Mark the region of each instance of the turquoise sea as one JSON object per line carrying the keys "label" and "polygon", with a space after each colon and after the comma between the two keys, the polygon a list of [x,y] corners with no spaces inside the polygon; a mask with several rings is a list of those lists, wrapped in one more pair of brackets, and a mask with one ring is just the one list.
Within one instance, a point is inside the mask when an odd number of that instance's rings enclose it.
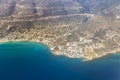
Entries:
{"label": "turquoise sea", "polygon": [[9,43],[4,43],[0,44],[0,80],[120,80],[120,53],[115,54],[96,59],[89,61],[83,61],[80,59],[72,59],[62,56],[57,56],[53,55],[49,50],[48,47],[42,44],[35,43],[31,42],[7,42]]}

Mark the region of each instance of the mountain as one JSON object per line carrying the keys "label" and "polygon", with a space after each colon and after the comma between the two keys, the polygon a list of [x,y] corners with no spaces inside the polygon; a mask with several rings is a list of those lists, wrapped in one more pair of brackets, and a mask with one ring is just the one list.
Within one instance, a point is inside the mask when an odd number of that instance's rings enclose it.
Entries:
{"label": "mountain", "polygon": [[101,12],[101,11],[106,9],[119,2],[120,2],[120,0],[75,0],[81,3],[82,5],[83,3],[83,5],[88,11],[88,12],[92,13],[96,13]]}
{"label": "mountain", "polygon": [[[114,9],[116,5],[116,9],[118,4],[118,9],[119,9],[120,1],[120,0],[55,0],[51,1],[47,0],[33,0],[35,1],[29,0],[0,0],[0,11],[1,9],[0,15],[1,17],[8,16],[12,16],[10,15],[17,16],[21,16],[21,17],[35,14],[39,14],[39,16],[52,16],[59,15],[76,14],[82,14],[86,13],[91,14],[97,14],[103,12],[105,14],[107,13],[118,12],[119,15],[119,10],[118,10],[114,11],[113,9]],[[110,11],[111,9],[112,11]],[[108,12],[109,11],[111,12]]]}
{"label": "mountain", "polygon": [[89,59],[97,58],[102,56],[120,51],[120,40],[119,42],[120,36],[120,23],[119,25],[120,19],[120,0],[51,0],[53,1],[47,0],[0,0],[0,40],[1,42],[12,41],[33,41],[42,43],[48,46],[53,53],[57,55],[64,55],[68,57],[76,58],[80,58],[83,57]]}
{"label": "mountain", "polygon": [[100,15],[105,15],[103,16],[110,17],[115,19],[119,19],[120,17],[119,18],[120,14],[120,1],[115,4],[104,10],[100,12]]}
{"label": "mountain", "polygon": [[[57,15],[67,14],[72,13],[70,14],[75,13],[77,13],[75,14],[82,12],[82,8],[81,10],[82,6],[80,4],[71,0],[64,0],[66,1],[62,0],[55,0],[51,1],[47,0],[34,0],[36,1],[28,0],[11,0],[7,1],[7,0],[5,1],[1,0],[0,10],[2,10],[2,12],[0,12],[0,16],[8,16],[12,15],[23,16],[28,15],[35,14],[37,13],[42,15],[40,16],[44,16]],[[75,11],[72,11],[73,10]]]}

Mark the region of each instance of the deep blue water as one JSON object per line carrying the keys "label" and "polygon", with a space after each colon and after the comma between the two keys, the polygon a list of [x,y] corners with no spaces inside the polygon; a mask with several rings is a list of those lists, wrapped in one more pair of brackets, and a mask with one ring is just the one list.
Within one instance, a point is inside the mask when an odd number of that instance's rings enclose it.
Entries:
{"label": "deep blue water", "polygon": [[10,42],[8,43],[0,44],[0,80],[120,80],[120,54],[111,55],[101,58],[90,61],[86,61],[86,62],[79,59],[70,59],[62,56],[58,56],[52,55],[48,48],[45,46],[41,44],[36,43],[24,42]]}

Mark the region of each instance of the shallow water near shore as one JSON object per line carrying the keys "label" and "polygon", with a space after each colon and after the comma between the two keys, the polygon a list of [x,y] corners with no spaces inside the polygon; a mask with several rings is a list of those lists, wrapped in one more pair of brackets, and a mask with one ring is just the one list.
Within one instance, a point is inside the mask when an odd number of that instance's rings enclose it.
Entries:
{"label": "shallow water near shore", "polygon": [[31,42],[6,42],[8,43],[4,43],[0,44],[0,80],[120,80],[120,53],[115,54],[106,56],[101,58],[96,59],[89,61],[83,61],[80,59],[73,59],[62,56],[56,56],[51,53],[48,48],[48,47],[42,44],[35,43]]}

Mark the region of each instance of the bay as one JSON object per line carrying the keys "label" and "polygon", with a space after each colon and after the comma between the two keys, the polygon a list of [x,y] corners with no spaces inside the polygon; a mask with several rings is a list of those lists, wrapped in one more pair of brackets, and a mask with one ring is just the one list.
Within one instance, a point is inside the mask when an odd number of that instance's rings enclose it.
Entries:
{"label": "bay", "polygon": [[120,53],[118,53],[110,55],[100,58],[89,61],[83,61],[82,59],[78,59],[68,58],[64,56],[56,56],[51,53],[48,47],[42,44],[40,44],[32,42],[6,42],[8,43],[4,43],[0,44],[0,80],[120,80]]}

